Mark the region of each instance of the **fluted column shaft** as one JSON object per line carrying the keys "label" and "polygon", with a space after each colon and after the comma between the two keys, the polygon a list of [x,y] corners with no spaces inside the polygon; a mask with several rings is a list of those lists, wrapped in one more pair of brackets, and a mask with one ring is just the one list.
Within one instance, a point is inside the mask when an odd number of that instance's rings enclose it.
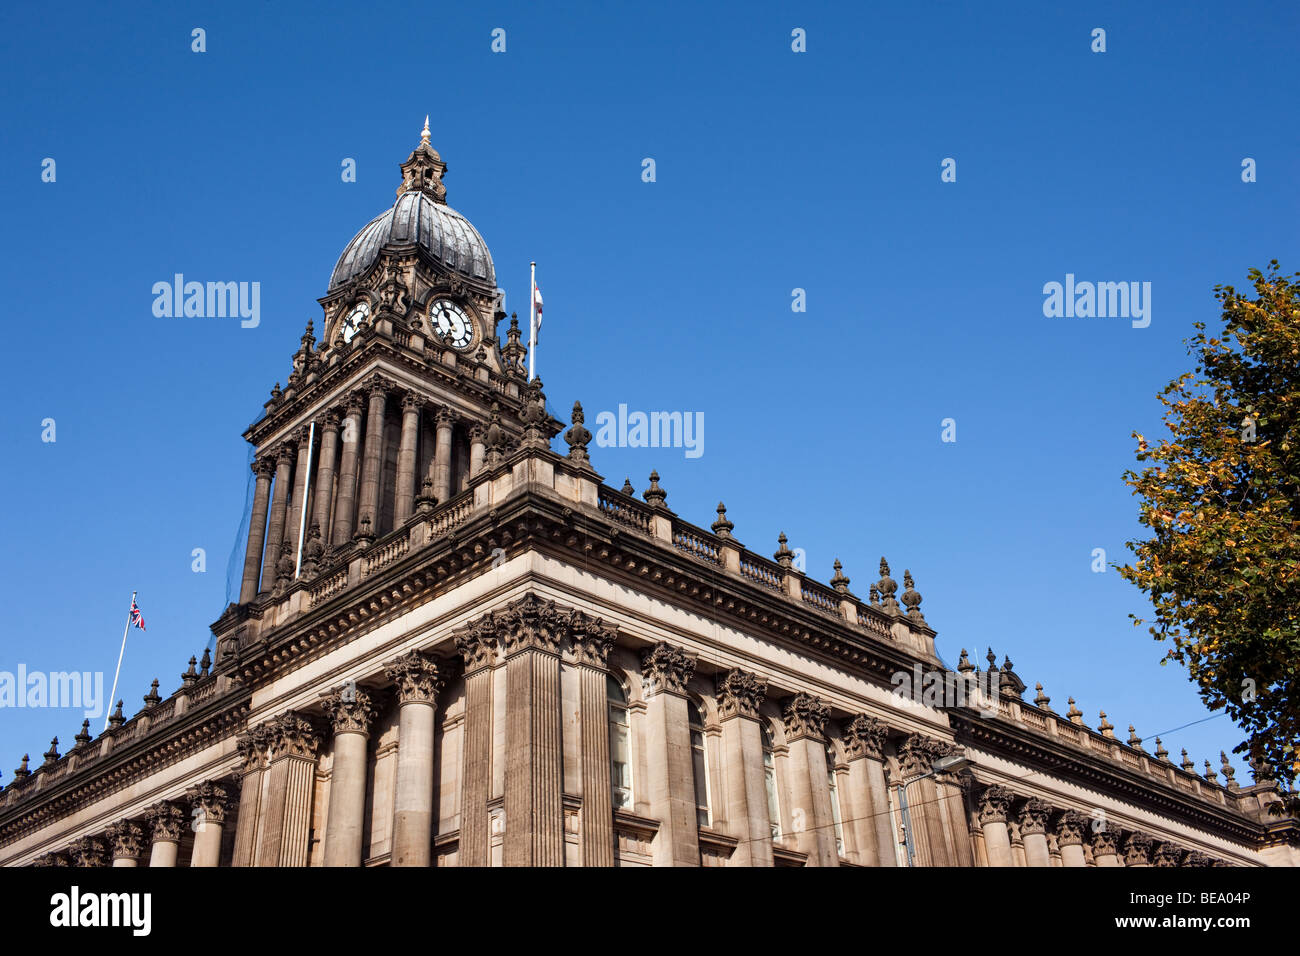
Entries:
{"label": "fluted column shaft", "polygon": [[294,713],[285,713],[263,724],[271,748],[265,802],[261,808],[261,821],[255,832],[256,842],[254,866],[307,866],[319,740],[314,729],[308,721]]}
{"label": "fluted column shaft", "polygon": [[368,692],[360,688],[350,687],[330,694],[324,702],[334,729],[334,746],[325,835],[324,866],[357,867],[362,864],[364,810],[366,790],[367,748],[370,726],[374,713]]}
{"label": "fluted column shaft", "polygon": [[812,695],[801,692],[786,702],[784,717],[789,754],[789,779],[792,817],[796,847],[807,855],[807,866],[839,866],[839,857],[836,848],[826,758],[824,728],[829,715],[829,705]]}
{"label": "fluted column shaft", "polygon": [[848,759],[852,829],[859,865],[896,867],[896,838],[891,825],[883,758],[888,729],[884,722],[867,715],[858,715],[846,726],[845,743]]}
{"label": "fluted column shaft", "polygon": [[403,414],[396,474],[394,524],[399,527],[413,514],[414,504],[417,444],[419,431],[421,402],[410,394],[401,401]]}
{"label": "fluted column shaft", "polygon": [[359,527],[365,529],[365,519],[369,518],[369,532],[378,537],[381,459],[386,397],[386,388],[381,385],[375,385],[370,389],[364,448],[364,456],[361,483],[361,496]]}
{"label": "fluted column shaft", "polygon": [[945,828],[951,835],[948,842],[952,853],[952,865],[972,868],[975,864],[969,819],[966,807],[965,796],[960,782],[955,775],[948,773],[937,775],[936,784],[944,816]]}
{"label": "fluted column shaft", "polygon": [[275,585],[276,564],[280,554],[283,540],[293,457],[292,447],[286,444],[281,446],[276,455],[276,474],[273,488],[262,573],[261,592],[270,592]]}
{"label": "fluted column shaft", "polygon": [[454,418],[452,412],[444,406],[437,412],[436,419],[435,461],[434,474],[434,493],[440,505],[450,497],[452,427]]}
{"label": "fluted column shaft", "polygon": [[320,530],[322,542],[330,541],[330,516],[336,460],[338,453],[338,443],[339,421],[337,414],[331,410],[326,416],[320,429],[321,435],[320,453],[316,477],[316,488],[314,498],[313,521]]}
{"label": "fluted column shaft", "polygon": [[262,813],[261,800],[269,737],[263,727],[256,727],[239,737],[237,742],[242,760],[239,803],[232,865],[238,867],[252,867],[256,861],[257,830]]}
{"label": "fluted column shaft", "polygon": [[562,755],[560,669],[559,649],[547,633],[521,628],[507,634],[506,682],[507,686],[506,728],[505,807],[506,825],[504,859],[506,866],[563,866],[564,860],[561,759]]}
{"label": "fluted column shaft", "polygon": [[359,396],[352,396],[346,407],[346,414],[343,424],[342,447],[336,507],[331,540],[335,546],[345,545],[352,539],[356,504],[357,478],[362,426],[362,406]]}
{"label": "fluted column shaft", "polygon": [[463,779],[461,785],[460,830],[458,861],[460,866],[489,866],[489,824],[487,807],[491,781],[492,676],[497,644],[494,624],[490,616],[457,633],[455,640],[465,663],[465,698]]}
{"label": "fluted column shaft", "polygon": [[387,669],[387,674],[397,685],[399,700],[399,732],[394,801],[394,815],[391,860],[393,866],[431,866],[434,806],[433,753],[438,672],[433,662],[417,651],[395,660]]}
{"label": "fluted column shaft", "polygon": [[581,830],[582,862],[584,866],[614,866],[614,840],[607,688],[607,658],[612,641],[598,634],[574,636],[574,649],[579,685],[579,717],[581,736],[580,750],[582,787]]}
{"label": "fluted column shaft", "polygon": [[733,866],[773,866],[772,842],[764,776],[762,740],[757,710],[766,692],[765,683],[752,674],[734,669],[717,682],[722,735],[723,763],[729,834],[740,841],[728,863]]}
{"label": "fluted column shaft", "polygon": [[265,458],[259,458],[252,465],[256,478],[252,510],[250,519],[244,567],[239,600],[241,604],[251,601],[257,594],[265,540],[273,464]]}

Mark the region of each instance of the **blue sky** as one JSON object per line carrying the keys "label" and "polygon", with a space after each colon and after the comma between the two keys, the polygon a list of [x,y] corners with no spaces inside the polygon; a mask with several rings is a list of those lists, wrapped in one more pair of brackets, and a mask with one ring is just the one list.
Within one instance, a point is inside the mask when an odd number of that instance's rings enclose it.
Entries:
{"label": "blue sky", "polygon": [[[1120,562],[1140,526],[1121,472],[1133,464],[1133,429],[1157,433],[1157,390],[1188,364],[1181,343],[1194,321],[1218,319],[1212,289],[1276,258],[1298,270],[1297,143],[1294,4],[902,4],[891,10],[803,3],[603,5],[155,4],[120,11],[82,3],[8,10],[3,50],[2,256],[9,301],[0,491],[10,504],[0,574],[9,611],[0,670],[113,670],[130,591],[138,590],[149,631],[131,636],[119,695],[132,713],[155,675],[169,693],[228,599],[226,570],[246,497],[248,449],[240,437],[289,363],[343,245],[391,200],[426,113],[448,170],[448,200],[485,235],[511,309],[526,309],[528,262],[535,259],[548,310],[537,364],[553,408],[664,410],[704,413],[705,454],[688,460],[681,450],[594,448],[593,465],[615,486],[659,470],[670,508],[706,527],[721,497],[745,545],[770,554],[782,530],[823,582],[837,556],[864,598],[881,556],[913,572],[944,658],[992,646],[1064,711],[1072,694],[1094,727],[1102,708],[1123,737],[1132,722],[1144,738],[1208,716],[1185,676],[1127,616],[1148,606],[1116,572],[1092,573],[1093,548]],[[179,271],[194,279],[261,282],[261,325],[248,330],[232,319],[154,318],[150,288]],[[1042,285],[1070,273],[1082,280],[1151,282],[1152,320],[1044,318]],[[55,733],[67,748],[82,719],[78,711],[0,710],[0,783],[28,750],[36,760]],[[1224,716],[1164,736],[1201,762],[1241,740]],[[1241,182],[1242,158],[1257,160],[1258,182]],[[943,158],[957,160],[957,182],[939,181]],[[192,28],[206,29],[206,53],[191,53]],[[956,419],[957,442],[940,441],[942,419]],[[806,30],[807,53],[791,52],[792,29]],[[357,183],[341,182],[342,160],[356,160]],[[807,312],[791,312],[792,289],[806,290]],[[1106,53],[1090,52],[1095,27],[1106,29]],[[206,549],[207,572],[191,571],[193,548]],[[492,29],[506,30],[506,52],[490,51]],[[43,158],[56,160],[57,181],[41,182]],[[56,442],[41,442],[44,418],[56,419]],[[645,157],[656,160],[656,182],[641,181]]]}

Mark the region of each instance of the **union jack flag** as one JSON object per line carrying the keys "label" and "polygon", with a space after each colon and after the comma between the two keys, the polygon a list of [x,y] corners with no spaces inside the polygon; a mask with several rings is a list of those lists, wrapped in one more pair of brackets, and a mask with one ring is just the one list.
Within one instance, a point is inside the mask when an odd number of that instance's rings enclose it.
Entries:
{"label": "union jack flag", "polygon": [[130,625],[137,627],[143,631],[146,630],[141,613],[133,598],[129,621]]}

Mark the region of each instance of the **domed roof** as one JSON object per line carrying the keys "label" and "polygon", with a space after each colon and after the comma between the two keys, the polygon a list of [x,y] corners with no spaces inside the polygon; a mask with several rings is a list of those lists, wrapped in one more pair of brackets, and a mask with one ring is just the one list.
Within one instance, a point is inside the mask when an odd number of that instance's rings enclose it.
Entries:
{"label": "domed roof", "polygon": [[378,216],[360,230],[343,251],[328,282],[331,291],[364,272],[372,265],[384,247],[417,244],[442,264],[466,277],[495,287],[495,277],[493,263],[485,241],[471,223],[451,207],[438,203],[423,191],[408,191],[401,194],[393,207]]}
{"label": "domed roof", "polygon": [[398,187],[395,205],[371,221],[346,246],[336,264],[329,283],[329,291],[334,290],[367,270],[386,247],[420,247],[448,269],[488,287],[495,287],[494,267],[485,241],[469,221],[445,203],[446,190],[441,180],[447,168],[429,142],[427,116],[420,143],[402,165],[403,183]]}

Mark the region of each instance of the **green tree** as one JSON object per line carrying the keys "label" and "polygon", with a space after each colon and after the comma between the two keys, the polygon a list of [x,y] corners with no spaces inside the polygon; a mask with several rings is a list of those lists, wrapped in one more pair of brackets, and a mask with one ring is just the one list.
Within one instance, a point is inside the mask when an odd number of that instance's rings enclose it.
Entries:
{"label": "green tree", "polygon": [[1248,736],[1233,752],[1244,753],[1261,774],[1277,780],[1291,809],[1300,804],[1295,785],[1300,766],[1300,471],[1300,286],[1271,262],[1268,275],[1251,269],[1254,299],[1228,286],[1215,287],[1222,306],[1223,331],[1212,337],[1201,322],[1185,345],[1197,366],[1173,381],[1159,395],[1170,436],[1152,443],[1135,431],[1140,471],[1125,471],[1124,478],[1141,500],[1140,519],[1152,536],[1127,543],[1135,558],[1119,572],[1149,595],[1155,612],[1149,630],[1156,640],[1171,642],[1165,658],[1184,664],[1209,709],[1225,711]]}

